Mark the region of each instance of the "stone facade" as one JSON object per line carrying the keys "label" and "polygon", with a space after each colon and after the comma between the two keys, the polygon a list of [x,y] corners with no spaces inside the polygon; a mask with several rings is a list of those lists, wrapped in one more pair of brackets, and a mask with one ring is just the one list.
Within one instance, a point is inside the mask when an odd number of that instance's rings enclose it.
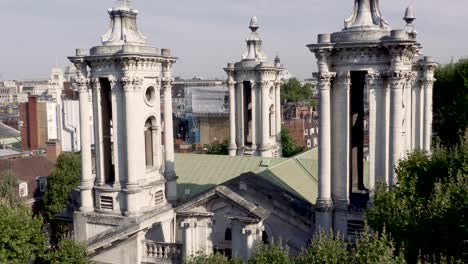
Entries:
{"label": "stone facade", "polygon": [[230,103],[230,132],[229,153],[231,156],[240,155],[249,155],[267,157],[281,156],[281,111],[280,98],[281,74],[283,70],[283,66],[278,61],[274,63],[268,62],[267,58],[262,49],[263,42],[257,30],[259,29],[257,18],[253,17],[250,23],[251,35],[246,41],[248,50],[244,55],[242,61],[234,64],[229,62],[225,70],[228,76],[227,84],[228,84]]}
{"label": "stone facade", "polygon": [[[412,25],[414,18],[411,7],[404,18],[409,26],[406,30],[390,30],[388,23],[382,18],[378,0],[356,0],[353,17],[345,21],[345,26],[342,31],[331,34],[318,34],[318,43],[308,46],[318,59],[318,84],[320,96],[319,117],[319,196],[316,206],[316,224],[323,229],[332,229],[347,235],[350,208],[362,207],[362,202],[373,190],[376,182],[383,182],[392,185],[397,183],[397,176],[393,168],[407,152],[417,148],[430,151],[432,116],[432,90],[434,71],[437,65],[429,57],[421,57],[421,46],[417,41]],[[363,183],[365,150],[369,152],[369,184],[366,189]],[[368,145],[364,146],[365,131],[368,135]]]}

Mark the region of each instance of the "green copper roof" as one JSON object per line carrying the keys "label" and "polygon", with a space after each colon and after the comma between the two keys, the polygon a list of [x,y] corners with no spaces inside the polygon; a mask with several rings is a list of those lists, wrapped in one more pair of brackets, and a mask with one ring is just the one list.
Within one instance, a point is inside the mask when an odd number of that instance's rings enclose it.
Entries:
{"label": "green copper roof", "polygon": [[284,158],[236,157],[213,155],[183,154],[175,154],[175,161],[176,173],[178,177],[178,200],[184,201],[215,186],[237,177],[246,172],[253,172],[281,187],[299,196],[314,204],[317,197],[317,150],[313,149],[305,152],[289,159]]}

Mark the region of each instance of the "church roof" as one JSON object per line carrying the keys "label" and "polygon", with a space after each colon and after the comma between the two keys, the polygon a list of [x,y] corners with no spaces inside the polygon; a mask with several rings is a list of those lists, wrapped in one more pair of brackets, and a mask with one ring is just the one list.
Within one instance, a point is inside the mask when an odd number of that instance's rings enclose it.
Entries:
{"label": "church roof", "polygon": [[282,188],[290,192],[295,194],[309,202],[314,204],[317,198],[318,184],[317,186],[318,159],[317,150],[313,149],[291,158],[273,158],[229,156],[212,155],[180,154],[175,155],[176,170],[178,187],[178,200],[183,202],[193,197],[218,185],[235,178],[244,173],[252,172]]}

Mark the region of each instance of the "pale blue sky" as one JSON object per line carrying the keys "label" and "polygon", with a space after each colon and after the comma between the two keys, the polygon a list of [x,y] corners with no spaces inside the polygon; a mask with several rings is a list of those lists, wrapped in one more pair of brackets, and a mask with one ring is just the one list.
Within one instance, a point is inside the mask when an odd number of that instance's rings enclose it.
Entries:
{"label": "pale blue sky", "polygon": [[[225,78],[222,69],[227,62],[238,61],[245,48],[245,39],[249,33],[248,24],[251,16],[257,15],[261,27],[259,31],[263,37],[266,51],[271,59],[279,52],[283,63],[293,74],[301,78],[308,78],[316,68],[314,57],[304,45],[315,42],[317,33],[328,33],[341,30],[344,19],[351,15],[354,0],[153,0],[134,0],[134,6],[140,11],[139,26],[151,45],[161,48],[171,48],[174,54],[180,58],[175,67],[175,75],[186,77],[200,76]],[[63,67],[69,64],[66,57],[74,54],[75,48],[88,48],[100,44],[100,37],[106,30],[109,18],[106,10],[113,5],[114,0],[0,0],[0,69],[1,79],[12,79],[42,77],[48,76],[51,67],[57,65]],[[451,57],[457,58],[468,55],[468,0],[381,0],[382,12],[393,28],[400,28],[404,26],[403,18],[404,11],[409,2],[413,2],[417,19],[415,23],[424,54],[433,56],[441,63],[448,63]]]}

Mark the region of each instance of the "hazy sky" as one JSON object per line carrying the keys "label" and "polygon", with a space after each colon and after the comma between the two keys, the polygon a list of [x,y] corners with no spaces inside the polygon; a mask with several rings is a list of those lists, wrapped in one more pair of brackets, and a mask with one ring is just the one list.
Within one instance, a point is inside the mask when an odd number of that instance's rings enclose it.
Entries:
{"label": "hazy sky", "polygon": [[[175,70],[175,75],[189,78],[195,76],[225,78],[222,69],[228,62],[238,61],[245,50],[245,40],[249,33],[248,25],[250,19],[254,14],[258,17],[266,51],[272,60],[278,52],[286,67],[295,75],[301,78],[308,78],[316,68],[315,58],[304,45],[316,42],[316,34],[334,32],[342,29],[344,19],[351,15],[354,0],[152,0],[134,0],[134,5],[140,12],[139,21],[140,29],[148,39],[148,43],[159,48],[170,48],[175,56],[179,57]],[[15,79],[39,77],[47,77],[52,66],[64,67],[68,65],[66,57],[74,54],[75,48],[89,48],[100,44],[100,36],[106,31],[109,21],[106,10],[113,5],[114,0],[0,0],[0,79]],[[381,8],[385,19],[390,22],[392,28],[400,28],[404,26],[402,18],[406,7],[411,1],[414,5],[417,19],[415,23],[424,54],[434,56],[440,63],[448,63],[452,57],[456,59],[468,55],[468,0],[381,0]]]}

